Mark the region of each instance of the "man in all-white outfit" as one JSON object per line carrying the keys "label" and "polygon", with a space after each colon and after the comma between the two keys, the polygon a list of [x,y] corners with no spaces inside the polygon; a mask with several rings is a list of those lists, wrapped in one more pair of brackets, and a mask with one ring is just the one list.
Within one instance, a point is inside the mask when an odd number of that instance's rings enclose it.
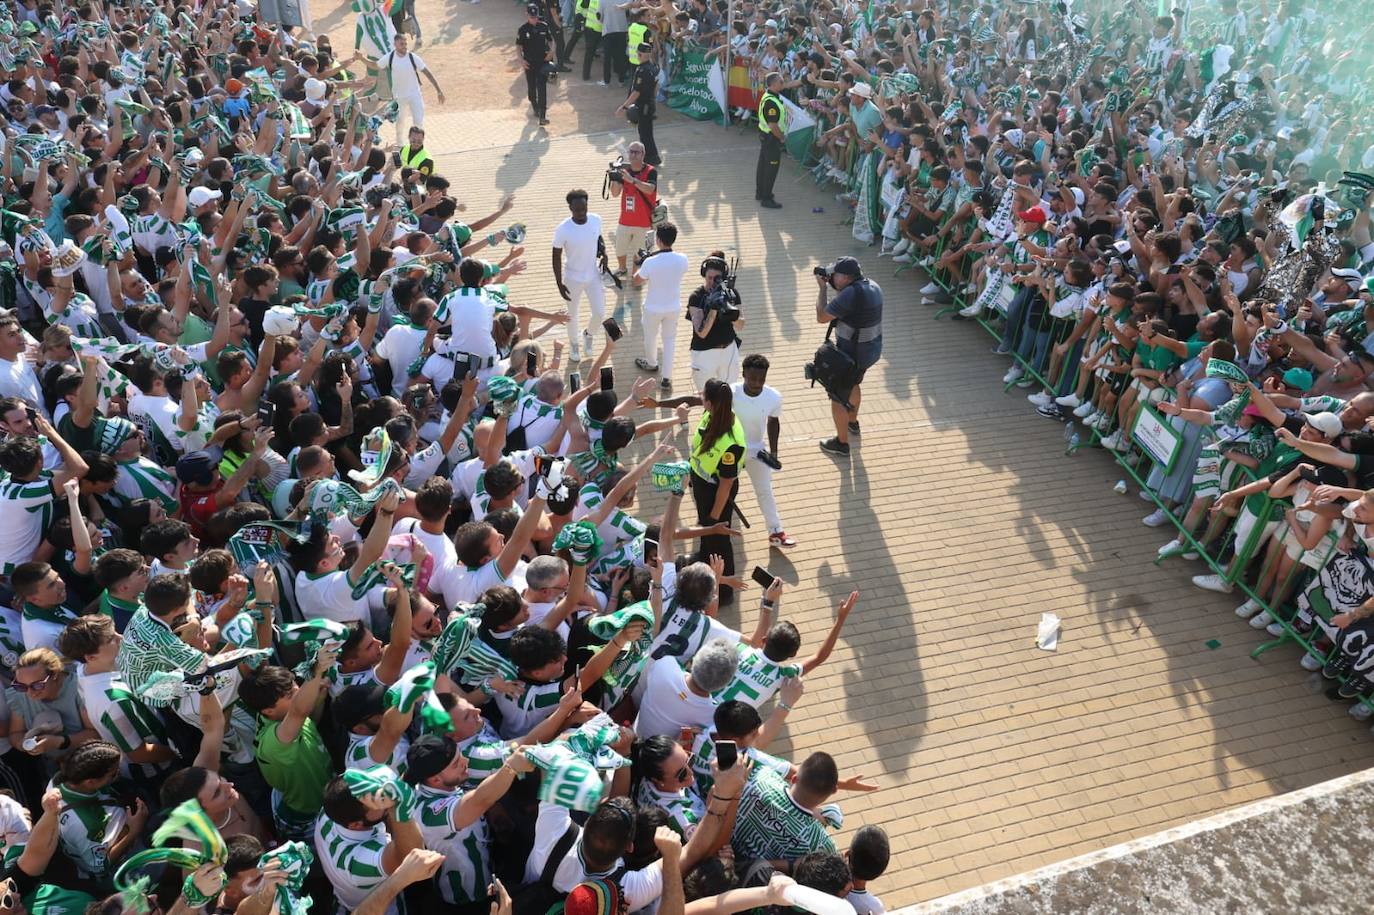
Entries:
{"label": "man in all-white outfit", "polygon": [[569,303],[568,318],[568,337],[571,362],[580,362],[584,351],[589,358],[592,354],[592,338],[589,330],[581,329],[579,306],[583,293],[590,303],[593,323],[601,324],[605,319],[604,288],[601,283],[599,257],[602,224],[600,216],[588,212],[588,192],[579,188],[569,191],[566,197],[571,215],[557,226],[553,240],[553,270],[559,294]]}
{"label": "man in all-white outfit", "polygon": [[[635,360],[636,366],[644,371],[654,373],[661,371],[661,389],[670,391],[675,349],[675,339],[682,293],[682,282],[689,265],[688,258],[672,249],[678,233],[677,227],[669,222],[656,228],[657,249],[635,270],[634,283],[647,283],[643,304],[643,325],[645,356]],[[662,351],[661,362],[659,356],[660,343]]]}
{"label": "man in all-white outfit", "polygon": [[770,363],[762,354],[752,354],[744,358],[742,365],[743,380],[732,385],[734,413],[741,423],[746,439],[746,454],[745,467],[768,526],[770,547],[789,548],[797,543],[784,530],[772,488],[773,467],[757,456],[763,451],[776,461],[780,426],[782,399],[780,392],[765,383]]}
{"label": "man in all-white outfit", "polygon": [[435,90],[440,105],[445,104],[445,95],[432,73],[418,55],[408,52],[408,37],[403,33],[396,33],[393,50],[380,58],[378,62],[378,82],[390,79],[391,93],[398,106],[396,125],[397,144],[404,144],[412,118],[415,126],[424,128],[424,104],[419,76],[423,73]]}

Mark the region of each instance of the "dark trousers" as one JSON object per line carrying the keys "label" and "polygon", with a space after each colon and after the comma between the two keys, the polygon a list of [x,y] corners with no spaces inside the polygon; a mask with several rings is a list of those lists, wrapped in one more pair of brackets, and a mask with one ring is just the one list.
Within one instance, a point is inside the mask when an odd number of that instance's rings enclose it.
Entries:
{"label": "dark trousers", "polygon": [[585,82],[591,79],[591,70],[593,60],[599,47],[603,49],[603,72],[602,81],[609,83],[611,75],[612,63],[610,54],[609,41],[603,40],[603,34],[587,29],[583,29],[587,44],[583,64],[582,78]]}
{"label": "dark trousers", "polygon": [[545,117],[547,106],[547,79],[543,73],[543,61],[530,63],[524,74],[527,85],[527,96],[532,106],[534,112],[541,120]]}
{"label": "dark trousers", "polygon": [[613,70],[617,78],[621,83],[625,82],[632,69],[628,64],[627,49],[628,32],[617,32],[606,34],[604,40],[604,48],[609,68],[607,72]]}
{"label": "dark trousers", "polygon": [[[647,112],[641,114],[638,124],[638,138],[645,148],[645,162],[656,167],[661,164],[661,159],[653,133],[653,126],[654,116]],[[647,101],[642,99],[639,102],[642,110]],[[646,104],[652,105],[654,100],[651,95]]]}
{"label": "dark trousers", "polygon": [[775,181],[779,171],[783,145],[772,133],[763,133],[756,171],[756,200],[772,200]]}
{"label": "dark trousers", "polygon": [[[554,38],[556,54],[556,62],[561,67],[566,63],[571,47],[565,47],[564,29],[560,26],[549,25]],[[574,35],[574,43],[576,39],[576,35]]]}
{"label": "dark trousers", "polygon": [[[697,512],[698,526],[709,526],[717,522],[730,523],[733,517],[735,500],[738,493],[738,483],[734,484],[734,490],[719,519],[712,519],[711,513],[714,506],[720,484],[720,480],[707,480],[694,473],[690,473],[691,490]],[[733,576],[735,572],[735,562],[732,538],[727,535],[709,535],[701,538],[697,559],[708,562],[710,555],[720,555],[724,562],[724,575]],[[719,590],[721,604],[729,604],[733,599],[733,589],[722,585]]]}

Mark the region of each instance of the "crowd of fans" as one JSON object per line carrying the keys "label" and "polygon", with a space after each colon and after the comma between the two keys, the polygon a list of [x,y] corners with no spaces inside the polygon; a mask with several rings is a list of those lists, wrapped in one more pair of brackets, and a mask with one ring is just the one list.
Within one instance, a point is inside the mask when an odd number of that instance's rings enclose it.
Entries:
{"label": "crowd of fans", "polygon": [[[803,696],[803,677],[829,656],[855,598],[842,603],[827,638],[809,647],[781,612],[782,584],[764,588],[742,634],[717,620],[718,606],[749,586],[729,569],[729,524],[679,525],[679,503],[698,456],[738,469],[743,457],[715,443],[731,432],[730,387],[717,380],[694,435],[686,435],[695,396],[658,415],[650,393],[669,386],[671,365],[617,393],[608,369],[619,328],[565,329],[570,315],[519,305],[504,283],[525,269],[512,198],[482,218],[471,217],[425,147],[420,79],[431,75],[385,10],[360,3],[357,52],[336,57],[325,37],[276,28],[247,3],[7,5],[0,15],[4,113],[0,339],[0,710],[0,834],[4,870],[0,912],[385,912],[435,904],[444,911],[721,913],[797,905],[828,915],[883,910],[866,886],[888,866],[888,837],[870,825],[836,849],[840,793],[875,788],[819,751],[794,763],[766,752]],[[559,285],[602,288],[582,192],[567,230]],[[776,397],[746,438],[755,451],[777,447]],[[740,397],[760,399],[768,360],[753,354]],[[662,514],[644,514],[635,493],[652,479]],[[407,143],[385,148],[391,119]]]}
{"label": "crowd of fans", "polygon": [[[1215,6],[1162,10],[1143,4],[1066,3],[1006,4],[954,3],[912,11],[886,4],[818,4],[811,8],[741,4],[729,42],[759,87],[783,93],[818,117],[809,167],[853,211],[853,235],[907,269],[918,265],[931,275],[920,295],[990,329],[1011,364],[1002,382],[1022,389],[1041,416],[1067,424],[1070,443],[1090,441],[1119,454],[1140,475],[1150,528],[1178,527],[1159,557],[1207,558],[1214,571],[1192,579],[1202,589],[1248,595],[1236,612],[1254,627],[1303,645],[1302,665],[1333,681],[1327,693],[1364,721],[1374,708],[1374,566],[1370,566],[1374,392],[1374,243],[1370,228],[1374,129],[1367,107],[1374,75],[1350,41],[1371,31],[1353,5],[1221,2]],[[707,44],[726,41],[709,12],[685,32]]]}

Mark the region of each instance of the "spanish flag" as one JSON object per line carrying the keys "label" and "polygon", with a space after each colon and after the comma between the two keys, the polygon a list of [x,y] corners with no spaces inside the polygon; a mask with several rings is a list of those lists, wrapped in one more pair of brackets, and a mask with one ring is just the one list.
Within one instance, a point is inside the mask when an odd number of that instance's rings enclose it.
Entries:
{"label": "spanish flag", "polygon": [[732,108],[742,108],[752,112],[757,110],[761,95],[754,85],[749,75],[748,69],[742,65],[732,65],[729,70],[727,94],[728,105]]}

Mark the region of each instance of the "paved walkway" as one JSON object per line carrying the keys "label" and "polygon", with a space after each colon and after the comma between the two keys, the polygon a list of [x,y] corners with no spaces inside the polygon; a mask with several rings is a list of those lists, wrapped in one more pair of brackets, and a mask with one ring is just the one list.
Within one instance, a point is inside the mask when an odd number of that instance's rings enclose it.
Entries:
{"label": "paved walkway", "polygon": [[[1004,396],[998,382],[1007,365],[976,326],[933,321],[912,274],[892,279],[890,262],[851,241],[840,205],[786,164],[776,191],[783,210],[759,211],[751,200],[758,131],[688,122],[668,113],[657,130],[665,160],[664,197],[681,232],[678,247],[695,262],[717,246],[740,254],[746,352],[766,352],[785,402],[778,486],[784,523],[801,544],[786,555],[768,551],[762,519],[746,482],[742,507],[754,526],[742,539],[739,567],[763,564],[790,583],[782,614],[800,626],[806,652],[825,634],[839,599],[857,587],[863,596],[831,661],[814,674],[779,750],[797,760],[820,748],[835,754],[843,771],[877,777],[881,791],[840,798],[847,819],[840,847],[859,824],[881,823],[892,837],[894,864],[875,887],[890,909],[977,885],[1371,765],[1374,739],[1339,708],[1313,692],[1292,651],[1247,658],[1260,637],[1230,613],[1235,601],[1197,590],[1187,580],[1199,567],[1178,559],[1160,570],[1149,562],[1169,534],[1140,525],[1147,504],[1112,492],[1116,467],[1102,452],[1064,457],[1063,426],[1038,417],[1019,392]],[[511,3],[421,3],[421,20],[444,44],[427,41],[421,52],[446,86],[449,104],[430,108],[428,143],[470,217],[489,213],[506,191],[519,197],[512,218],[528,223],[529,274],[512,283],[515,301],[550,308],[560,303],[550,275],[548,247],[569,187],[588,187],[609,229],[616,207],[597,199],[605,164],[634,134],[610,114],[621,98],[616,90],[560,81],[552,96],[552,132],[538,130],[523,104],[524,83],[505,58],[522,13]],[[864,386],[863,437],[850,463],[839,465],[815,446],[830,428],[826,399],[803,380],[801,368],[824,334],[814,321],[812,266],[843,254],[857,255],[886,292],[885,355]],[[641,339],[637,307],[623,303],[617,312],[630,331],[614,359],[622,387],[635,377]],[[1036,621],[1048,609],[1064,620],[1057,654],[1034,648]],[[351,46],[352,17],[315,7],[341,50]],[[753,627],[756,589],[726,621]],[[680,392],[690,385],[683,322],[676,378]],[[662,504],[649,492],[648,513]]]}

